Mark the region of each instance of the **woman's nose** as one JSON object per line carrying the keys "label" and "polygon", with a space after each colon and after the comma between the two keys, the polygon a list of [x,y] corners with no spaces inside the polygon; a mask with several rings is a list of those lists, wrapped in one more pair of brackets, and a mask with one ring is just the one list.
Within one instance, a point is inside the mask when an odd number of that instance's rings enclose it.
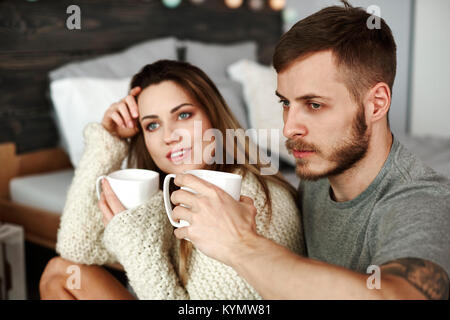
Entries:
{"label": "woman's nose", "polygon": [[166,144],[170,144],[172,143],[181,141],[183,136],[182,131],[181,133],[179,129],[175,129],[168,127],[166,127],[164,131],[164,141]]}

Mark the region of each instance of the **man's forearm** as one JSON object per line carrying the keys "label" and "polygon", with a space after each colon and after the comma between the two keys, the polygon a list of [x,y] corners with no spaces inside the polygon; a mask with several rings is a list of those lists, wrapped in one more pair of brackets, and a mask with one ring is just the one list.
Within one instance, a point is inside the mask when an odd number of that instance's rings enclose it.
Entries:
{"label": "man's forearm", "polygon": [[369,289],[366,284],[369,274],[362,274],[337,266],[299,256],[272,241],[259,236],[255,236],[242,244],[242,248],[236,249],[231,266],[256,289],[264,299],[363,299],[406,298],[396,295],[402,292],[398,287],[398,283],[389,279],[383,279],[381,289]]}

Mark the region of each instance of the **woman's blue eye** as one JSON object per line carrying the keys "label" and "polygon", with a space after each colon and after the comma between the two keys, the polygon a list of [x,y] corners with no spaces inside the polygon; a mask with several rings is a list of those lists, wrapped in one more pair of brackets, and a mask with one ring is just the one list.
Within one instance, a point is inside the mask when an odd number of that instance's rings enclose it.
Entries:
{"label": "woman's blue eye", "polygon": [[153,131],[159,127],[159,124],[155,122],[153,122],[147,125],[147,129],[150,131]]}
{"label": "woman's blue eye", "polygon": [[317,110],[320,109],[321,105],[317,103],[310,103],[310,105],[313,110]]}
{"label": "woman's blue eye", "polygon": [[179,114],[178,118],[181,119],[186,119],[190,117],[191,115],[191,113],[187,112],[183,112]]}

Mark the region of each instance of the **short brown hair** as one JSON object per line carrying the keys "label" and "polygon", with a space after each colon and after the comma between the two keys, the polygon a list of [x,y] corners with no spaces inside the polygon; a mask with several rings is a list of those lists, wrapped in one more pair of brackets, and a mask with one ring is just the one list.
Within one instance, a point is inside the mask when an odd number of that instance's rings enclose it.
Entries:
{"label": "short brown hair", "polygon": [[361,8],[352,7],[347,1],[342,1],[344,6],[333,6],[327,7],[313,14],[298,22],[287,32],[281,38],[276,47],[273,58],[273,65],[277,72],[281,72],[291,65],[297,59],[316,52],[327,50],[331,50],[335,58],[336,64],[343,76],[343,80],[350,93],[357,103],[361,102],[363,95],[374,85],[379,82],[383,82],[387,84],[392,92],[396,71],[396,45],[390,29],[383,19],[380,19],[380,28],[368,29],[367,22],[371,15]]}

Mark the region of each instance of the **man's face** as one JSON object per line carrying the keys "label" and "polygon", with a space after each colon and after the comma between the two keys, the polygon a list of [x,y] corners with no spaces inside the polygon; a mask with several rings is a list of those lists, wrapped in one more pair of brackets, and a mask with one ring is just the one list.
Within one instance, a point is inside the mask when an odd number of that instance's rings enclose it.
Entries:
{"label": "man's face", "polygon": [[365,155],[368,148],[370,133],[367,129],[363,103],[358,104],[352,99],[346,86],[339,77],[338,70],[334,63],[331,51],[322,51],[296,61],[285,70],[278,74],[278,83],[277,94],[280,98],[283,109],[284,128],[283,133],[288,139],[286,146],[296,159],[297,164],[296,173],[301,179],[314,180],[339,174],[350,168]]}

